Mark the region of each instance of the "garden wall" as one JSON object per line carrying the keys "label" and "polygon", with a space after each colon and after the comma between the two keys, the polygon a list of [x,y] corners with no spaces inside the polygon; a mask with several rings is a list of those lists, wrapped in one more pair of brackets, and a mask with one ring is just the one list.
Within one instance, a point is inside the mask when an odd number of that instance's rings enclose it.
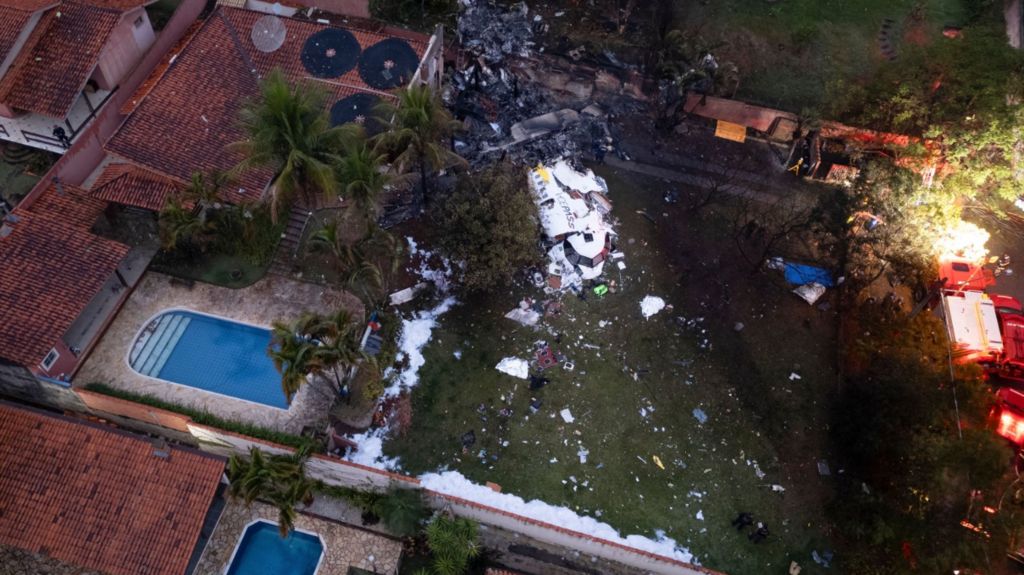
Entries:
{"label": "garden wall", "polygon": [[[614,562],[623,566],[621,573],[647,572],[668,575],[707,575],[715,572],[624,545],[573,531],[458,497],[427,490],[426,494],[432,507],[449,509],[456,514],[472,519],[484,525],[495,527],[565,550]],[[314,455],[307,464],[307,471],[310,476],[330,484],[363,489],[385,489],[393,485],[415,488],[419,485],[418,479],[322,455]],[[269,453],[289,453],[290,448],[190,422],[188,428],[198,441],[201,450],[227,457],[233,453],[246,454],[253,445]]]}

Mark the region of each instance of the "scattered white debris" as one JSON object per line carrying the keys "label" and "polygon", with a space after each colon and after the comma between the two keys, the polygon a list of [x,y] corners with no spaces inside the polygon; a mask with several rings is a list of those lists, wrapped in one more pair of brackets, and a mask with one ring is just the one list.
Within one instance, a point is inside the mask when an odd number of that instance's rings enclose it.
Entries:
{"label": "scattered white debris", "polygon": [[418,312],[414,315],[413,319],[403,320],[402,329],[398,344],[397,362],[407,361],[407,365],[394,379],[392,383],[384,392],[385,397],[396,396],[405,388],[411,388],[418,384],[418,371],[426,363],[422,351],[431,338],[433,329],[437,326],[437,318],[447,312],[456,302],[455,298],[449,296],[432,309]]}
{"label": "scattered white debris", "polygon": [[512,376],[522,379],[527,379],[529,376],[529,365],[527,361],[519,358],[511,357],[505,357],[496,366],[497,370]]}
{"label": "scattered white debris", "polygon": [[695,516],[696,519],[702,521],[704,520],[704,516],[702,510],[698,510],[698,511]]}
{"label": "scattered white debris", "polygon": [[797,295],[803,299],[809,304],[813,305],[826,291],[826,287],[816,282],[802,285],[792,290]]}
{"label": "scattered white debris", "polygon": [[763,479],[766,475],[760,468],[757,462],[753,460],[752,464],[755,474],[758,479]]}
{"label": "scattered white debris", "polygon": [[644,318],[647,319],[661,311],[666,305],[664,300],[660,297],[648,295],[640,302],[641,311]]}
{"label": "scattered white debris", "polygon": [[780,493],[785,492],[785,488],[781,485],[777,484],[773,484],[771,487],[772,491]]}
{"label": "scattered white debris", "polygon": [[587,462],[587,458],[590,452],[582,447],[578,451],[578,455],[580,463],[582,464]]}
{"label": "scattered white debris", "polygon": [[394,306],[398,306],[413,300],[419,291],[427,285],[421,282],[413,286],[390,294],[390,304]]}
{"label": "scattered white debris", "polygon": [[515,495],[496,492],[485,486],[472,483],[458,472],[447,471],[442,473],[430,473],[420,476],[420,482],[424,488],[466,499],[511,513],[517,514],[560,527],[683,562],[694,563],[695,559],[688,549],[682,547],[673,539],[666,537],[664,531],[656,530],[654,539],[638,535],[623,536],[609,525],[590,517],[582,516],[565,507],[557,507],[538,500],[526,501]]}
{"label": "scattered white debris", "polygon": [[457,360],[461,360],[462,356],[462,351],[460,350],[455,350],[453,353],[454,358]]}
{"label": "scattered white debris", "polygon": [[559,414],[565,423],[573,423],[575,419],[568,408],[560,410]]}
{"label": "scattered white debris", "polygon": [[802,379],[800,375],[795,372],[792,372],[789,376],[789,380],[791,381],[798,380]]}
{"label": "scattered white debris", "polygon": [[693,416],[697,419],[700,424],[703,424],[707,421],[708,417],[704,411],[699,408],[695,408],[692,412]]}
{"label": "scattered white debris", "polygon": [[537,324],[541,317],[539,313],[528,306],[526,307],[520,306],[508,312],[504,317],[526,326],[533,326]]}
{"label": "scattered white debris", "polygon": [[410,236],[405,237],[409,247],[409,255],[414,256],[418,254],[418,245],[416,241]]}

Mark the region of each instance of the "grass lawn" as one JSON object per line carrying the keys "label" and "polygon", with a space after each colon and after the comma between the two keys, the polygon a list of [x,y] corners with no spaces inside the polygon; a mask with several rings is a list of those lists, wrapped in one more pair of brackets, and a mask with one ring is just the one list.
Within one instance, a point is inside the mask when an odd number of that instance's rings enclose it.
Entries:
{"label": "grass lawn", "polygon": [[[35,170],[33,170],[32,162],[27,160],[22,162],[14,163],[0,156],[0,195],[14,205],[18,203],[36,184],[41,178],[46,169],[41,166],[35,166]],[[49,164],[54,163],[59,156],[38,151],[32,153],[39,157],[40,163],[45,165],[43,158],[50,158]]]}
{"label": "grass lawn", "polygon": [[883,61],[879,37],[885,19],[892,19],[891,44],[897,52],[904,42],[936,41],[944,25],[962,25],[963,15],[961,0],[790,0],[775,2],[760,0],[722,0],[713,2],[679,2],[680,25],[685,29],[698,30],[709,42],[724,44],[715,53],[737,64],[741,79],[737,97],[797,112],[823,104],[826,83],[837,78],[856,80],[865,76]]}
{"label": "grass lawn", "polygon": [[[426,361],[413,394],[413,429],[385,445],[386,454],[400,456],[405,469],[416,474],[448,466],[479,482],[494,481],[511,493],[569,507],[605,521],[624,532],[652,536],[659,528],[691,550],[703,564],[732,574],[782,572],[796,559],[807,573],[818,573],[809,552],[828,548],[822,516],[830,486],[814,471],[814,462],[824,458],[826,400],[836,384],[833,317],[807,305],[765,275],[752,275],[731,244],[729,220],[709,207],[701,216],[688,215],[681,205],[664,205],[660,197],[668,184],[634,175],[622,176],[601,167],[612,191],[626,269],[620,273],[611,262],[605,276],[618,282],[616,290],[602,298],[565,296],[563,315],[542,320],[537,328],[523,327],[501,316],[525,296],[543,299],[541,291],[524,285],[461,303],[445,315],[424,352]],[[526,382],[493,369],[504,356],[530,359],[537,340],[545,340],[576,365],[572,372],[557,366],[544,373],[552,383],[531,393]],[[753,512],[773,533],[767,543],[755,546],[729,526],[739,510]],[[662,296],[672,307],[645,321],[638,302],[647,294]],[[459,438],[472,429],[476,444],[464,455]],[[533,397],[543,401],[540,411],[531,415],[528,407]],[[557,413],[567,407],[576,421],[566,424]],[[701,409],[708,419],[701,424],[693,412]],[[651,222],[636,211],[645,209],[658,223]],[[514,410],[509,418],[498,414],[504,406]],[[733,329],[737,320],[746,324],[741,332]],[[785,493],[772,491],[773,484],[783,485]]]}
{"label": "grass lawn", "polygon": [[154,270],[177,277],[199,281],[223,287],[234,288],[243,288],[251,285],[260,279],[266,274],[269,264],[261,266],[254,265],[249,258],[243,256],[219,254],[209,254],[193,259],[184,260],[168,259],[158,254],[152,265]]}

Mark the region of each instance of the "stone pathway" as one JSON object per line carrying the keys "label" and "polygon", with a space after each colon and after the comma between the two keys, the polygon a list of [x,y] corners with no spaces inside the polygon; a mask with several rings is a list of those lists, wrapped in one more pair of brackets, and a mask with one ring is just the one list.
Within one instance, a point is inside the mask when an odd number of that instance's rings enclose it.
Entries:
{"label": "stone pathway", "polygon": [[258,326],[268,326],[275,320],[291,321],[305,311],[327,313],[343,308],[350,310],[354,319],[361,322],[364,316],[363,305],[355,296],[341,290],[271,275],[246,289],[232,289],[197,283],[190,287],[173,281],[170,276],[149,271],[141,280],[74,379],[75,387],[97,382],[130,392],[146,394],[179,405],[207,411],[219,417],[295,434],[299,434],[305,426],[319,426],[326,422],[327,412],[335,396],[327,382],[316,379],[302,387],[287,410],[209,393],[203,390],[144,376],[132,369],[127,362],[127,355],[141,328],[158,314],[170,308],[182,308],[210,314]]}
{"label": "stone pathway", "polygon": [[[318,534],[323,539],[325,556],[316,575],[346,575],[350,566],[381,574],[397,574],[403,548],[400,541],[346,525],[300,513],[294,523],[297,529]],[[229,501],[211,537],[193,575],[221,575],[225,570],[246,526],[255,520],[266,520],[275,523],[278,513],[276,509],[264,503],[256,502],[249,508],[239,502]]]}

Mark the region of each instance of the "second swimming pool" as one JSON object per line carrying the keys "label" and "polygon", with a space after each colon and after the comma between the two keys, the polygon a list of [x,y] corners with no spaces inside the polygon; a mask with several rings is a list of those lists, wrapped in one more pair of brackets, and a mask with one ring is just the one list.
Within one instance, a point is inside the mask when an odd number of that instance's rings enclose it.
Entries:
{"label": "second swimming pool", "polygon": [[137,337],[129,354],[129,365],[140,374],[199,389],[277,408],[288,409],[288,404],[281,386],[281,378],[267,352],[271,339],[270,330],[221,318],[183,310],[169,310],[152,319]]}

